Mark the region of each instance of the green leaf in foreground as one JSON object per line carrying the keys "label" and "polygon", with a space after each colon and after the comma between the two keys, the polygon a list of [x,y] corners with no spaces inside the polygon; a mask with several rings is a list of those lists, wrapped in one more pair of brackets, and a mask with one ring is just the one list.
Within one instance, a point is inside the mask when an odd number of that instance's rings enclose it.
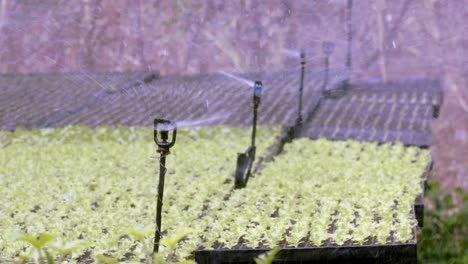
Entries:
{"label": "green leaf in foreground", "polygon": [[126,232],[131,235],[133,239],[138,241],[141,240],[142,240],[153,232],[152,230],[143,230],[137,229],[132,226],[126,229]]}
{"label": "green leaf in foreground", "polygon": [[42,233],[37,237],[29,235],[26,235],[18,237],[17,240],[27,242],[37,249],[41,249],[49,242],[55,239],[56,237],[55,235],[44,233]]}
{"label": "green leaf in foreground", "polygon": [[117,264],[119,263],[116,259],[102,255],[100,255],[96,257],[96,259],[99,263],[112,264]]}
{"label": "green leaf in foreground", "polygon": [[187,229],[179,232],[175,235],[168,238],[163,238],[160,243],[170,248],[171,249],[175,248],[178,242],[185,238],[187,235],[191,233],[192,232],[188,229]]}
{"label": "green leaf in foreground", "polygon": [[280,252],[281,248],[279,247],[277,247],[273,249],[266,253],[261,255],[258,257],[254,259],[256,264],[269,264],[273,263],[273,261],[276,255]]}

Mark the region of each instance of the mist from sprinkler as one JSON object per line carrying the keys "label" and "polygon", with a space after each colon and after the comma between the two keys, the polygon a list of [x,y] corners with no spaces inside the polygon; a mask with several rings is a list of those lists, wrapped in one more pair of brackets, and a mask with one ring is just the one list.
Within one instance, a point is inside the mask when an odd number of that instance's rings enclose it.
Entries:
{"label": "mist from sprinkler", "polygon": [[232,74],[222,71],[218,72],[230,78],[245,84],[249,86],[250,87],[254,87],[255,83],[255,82]]}
{"label": "mist from sprinkler", "polygon": [[303,51],[288,49],[283,49],[282,51],[285,55],[293,57],[300,58],[304,52]]}
{"label": "mist from sprinkler", "polygon": [[215,115],[207,118],[203,118],[194,120],[185,120],[177,121],[177,128],[181,129],[191,127],[197,127],[209,125],[214,123],[218,121],[226,119],[226,117],[230,115],[230,113],[228,112],[222,111]]}
{"label": "mist from sprinkler", "polygon": [[[145,75],[139,80],[128,82],[124,85],[120,87],[107,87],[94,78],[89,74],[84,74],[85,78],[103,89],[96,93],[88,100],[84,103],[76,107],[55,113],[48,117],[39,124],[38,125],[39,128],[54,127],[59,123],[73,115],[81,112],[86,109],[99,104],[107,104],[111,105],[118,97],[131,96],[131,91],[135,96],[142,90],[147,89],[147,85],[160,77],[158,72],[152,72]],[[143,100],[147,109],[149,108],[146,104],[146,100]]]}

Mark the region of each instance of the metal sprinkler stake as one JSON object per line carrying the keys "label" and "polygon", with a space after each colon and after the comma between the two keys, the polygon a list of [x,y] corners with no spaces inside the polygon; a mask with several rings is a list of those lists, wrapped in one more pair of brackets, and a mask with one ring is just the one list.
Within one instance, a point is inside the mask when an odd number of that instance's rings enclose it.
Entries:
{"label": "metal sprinkler stake", "polygon": [[251,140],[251,144],[244,153],[238,153],[237,163],[236,167],[235,176],[235,189],[243,188],[246,186],[249,176],[250,178],[252,168],[256,153],[256,148],[255,144],[256,134],[257,118],[258,108],[260,104],[261,100],[261,95],[263,86],[261,82],[257,81],[254,83],[253,106],[253,120]]}
{"label": "metal sprinkler stake", "polygon": [[303,120],[302,119],[302,106],[303,90],[304,82],[305,66],[306,62],[305,59],[305,55],[304,51],[302,51],[300,52],[301,66],[301,73],[299,91],[299,96],[298,101],[299,99],[298,106],[298,116],[296,122],[296,127],[301,127],[302,125]]}
{"label": "metal sprinkler stake", "polygon": [[[170,154],[170,148],[175,145],[177,130],[176,124],[170,121],[162,119],[154,119],[154,140],[158,147],[157,152],[160,153],[160,171],[158,187],[157,205],[156,220],[156,226],[155,237],[154,241],[153,254],[159,251],[159,246],[161,235],[161,219],[163,200],[164,185],[166,170],[167,170],[165,166],[166,156]],[[168,142],[169,133],[172,129],[172,141]],[[159,139],[158,134],[161,134]]]}
{"label": "metal sprinkler stake", "polygon": [[329,74],[329,58],[331,54],[332,54],[335,46],[333,42],[327,41],[326,41],[322,43],[322,48],[325,55],[325,72],[323,88],[322,92],[326,94],[326,88],[328,84]]}
{"label": "metal sprinkler stake", "polygon": [[260,104],[261,100],[262,86],[263,86],[261,82],[257,81],[256,81],[254,85],[253,108],[253,117],[252,136],[252,140],[251,145],[255,147],[256,125],[257,127],[257,116],[258,108]]}
{"label": "metal sprinkler stake", "polygon": [[347,3],[347,42],[348,40],[347,46],[346,65],[347,70],[348,68],[349,73],[351,73],[352,65],[352,40],[353,34],[352,36],[353,31],[352,26],[352,14],[353,2],[352,0],[348,0]]}

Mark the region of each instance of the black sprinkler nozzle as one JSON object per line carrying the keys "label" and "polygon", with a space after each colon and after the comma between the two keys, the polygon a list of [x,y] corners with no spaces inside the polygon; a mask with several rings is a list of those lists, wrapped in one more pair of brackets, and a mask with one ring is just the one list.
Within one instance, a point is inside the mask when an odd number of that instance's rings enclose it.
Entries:
{"label": "black sprinkler nozzle", "polygon": [[262,92],[263,87],[262,82],[258,81],[255,81],[254,86],[254,105],[257,106],[260,104]]}
{"label": "black sprinkler nozzle", "polygon": [[336,45],[332,42],[330,41],[326,41],[322,43],[322,47],[323,51],[325,54],[325,55],[329,56],[333,53],[335,46]]}
{"label": "black sprinkler nozzle", "polygon": [[[158,152],[165,151],[169,151],[169,149],[176,143],[177,128],[175,123],[167,120],[161,119],[154,119],[154,140],[158,147]],[[168,142],[169,136],[169,132],[172,131],[172,140]]]}

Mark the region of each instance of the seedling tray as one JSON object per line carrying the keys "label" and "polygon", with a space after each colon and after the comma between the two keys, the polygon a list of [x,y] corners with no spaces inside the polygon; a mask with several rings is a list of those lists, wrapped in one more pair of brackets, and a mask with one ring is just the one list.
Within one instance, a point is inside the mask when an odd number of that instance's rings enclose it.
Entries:
{"label": "seedling tray", "polygon": [[[308,188],[298,193],[298,197],[280,198],[302,186],[309,185],[311,180],[306,177],[316,167],[318,160],[327,164],[334,161],[329,156],[337,157],[352,150],[363,151],[372,150],[372,143],[361,149],[354,143],[342,143],[312,142],[305,139],[300,139],[285,146],[285,153],[275,159],[275,163],[265,166],[256,182],[252,180],[250,188],[264,188],[270,190],[262,195],[262,191],[236,192],[224,206],[228,208],[236,208],[243,217],[215,213],[206,230],[210,230],[203,237],[202,245],[194,252],[194,258],[199,263],[253,263],[255,257],[278,245],[283,248],[275,260],[279,263],[416,263],[416,212],[413,198],[391,208],[386,205],[377,205],[372,221],[369,209],[361,215],[357,210],[352,217],[349,213],[349,206],[345,203],[340,207],[329,208],[326,203],[314,208],[310,199],[305,203],[296,203],[297,199],[309,197]],[[408,157],[401,157],[401,161],[406,160],[408,164],[412,164],[410,157],[419,158],[414,162],[419,162],[420,174],[413,174],[412,186],[417,187],[418,183],[422,184],[430,170],[427,149],[419,153],[416,147],[392,146],[383,146]],[[359,226],[367,221],[380,224],[380,216],[391,213],[397,222],[386,219],[386,223],[381,226],[370,225],[369,239],[359,238]],[[342,240],[343,229],[356,231],[356,240]],[[309,162],[310,167],[289,167],[291,157],[297,162]],[[325,150],[331,153],[321,158],[311,159],[315,151]],[[324,225],[329,235],[323,235],[324,239],[317,241],[317,236],[314,230],[324,230]],[[411,209],[409,216],[411,220],[405,218],[405,209],[396,213],[400,205]],[[357,153],[345,157],[359,159],[361,163],[368,158]],[[299,185],[289,185],[288,180],[301,179],[305,180]],[[405,238],[405,220],[413,226],[407,230],[410,238]],[[269,186],[279,186],[284,191],[275,192],[269,189]],[[356,230],[353,226],[342,227],[354,218]],[[386,238],[388,224],[397,226],[391,226],[390,237]],[[326,181],[315,178],[313,182],[322,184]],[[321,217],[311,220],[315,216],[319,209]],[[281,211],[282,205],[293,209]],[[300,170],[306,170],[304,176],[300,176]],[[382,212],[377,208],[389,208]],[[382,155],[388,152],[380,150]],[[275,212],[273,204],[278,206]],[[279,181],[273,185],[271,181]],[[398,227],[398,223],[403,223],[402,226]],[[322,199],[316,197],[313,201]],[[381,161],[388,161],[387,157]],[[425,156],[418,155],[423,152]]]}
{"label": "seedling tray", "polygon": [[443,99],[443,95],[439,82],[428,80],[416,80],[414,81],[407,81],[384,83],[367,83],[351,85],[345,92],[338,97],[328,97],[322,98],[318,110],[314,112],[304,128],[301,136],[313,139],[324,138],[338,140],[346,140],[350,139],[364,141],[379,142],[383,143],[400,141],[407,145],[426,147],[432,143],[431,134],[431,122],[434,117],[438,117]]}
{"label": "seedling tray", "polygon": [[354,97],[347,95],[339,99],[334,99],[326,98],[322,100],[319,107],[314,113],[310,121],[305,127],[301,136],[308,137],[312,139],[323,138],[338,140],[346,140],[350,139],[363,141],[378,142],[383,143],[400,141],[407,145],[412,145],[426,147],[431,144],[431,131],[430,127],[432,119],[432,106],[428,104],[423,105],[415,104],[408,104],[384,102],[370,102],[360,101]]}
{"label": "seedling tray", "polygon": [[422,189],[423,191],[420,196],[416,199],[414,208],[415,210],[415,215],[418,222],[418,225],[421,229],[424,225],[424,194],[427,184],[427,180],[432,170],[433,166],[433,161],[431,161],[426,168],[425,172],[422,176]]}
{"label": "seedling tray", "polygon": [[[319,247],[311,247],[283,248],[276,256],[274,263],[368,263],[417,263],[417,250],[416,241],[412,243],[400,244],[372,245],[329,246]],[[218,250],[199,250],[195,251],[195,259],[197,263],[255,263],[254,258],[269,251],[267,249],[239,249],[235,250],[223,249]]]}
{"label": "seedling tray", "polygon": [[351,96],[357,96],[359,100],[370,102],[374,101],[381,102],[396,102],[412,104],[418,104],[422,105],[427,104],[432,105],[432,114],[436,119],[440,113],[440,108],[443,102],[443,92],[439,81],[435,80],[420,79],[416,80],[397,81],[382,83],[363,83],[353,84],[347,93]]}

